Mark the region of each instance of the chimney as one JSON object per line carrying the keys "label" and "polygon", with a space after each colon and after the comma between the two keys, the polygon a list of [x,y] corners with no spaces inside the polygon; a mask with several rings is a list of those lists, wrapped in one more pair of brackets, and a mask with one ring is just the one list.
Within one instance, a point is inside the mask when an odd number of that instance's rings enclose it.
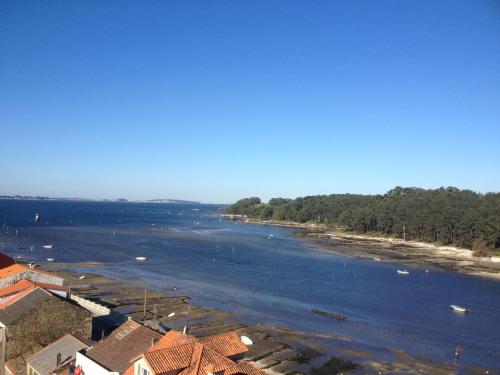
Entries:
{"label": "chimney", "polygon": [[57,353],[56,361],[56,365],[57,367],[61,365],[61,358],[62,354],[61,353]]}
{"label": "chimney", "polygon": [[151,347],[153,347],[157,342],[158,341],[156,337],[152,337],[151,340]]}

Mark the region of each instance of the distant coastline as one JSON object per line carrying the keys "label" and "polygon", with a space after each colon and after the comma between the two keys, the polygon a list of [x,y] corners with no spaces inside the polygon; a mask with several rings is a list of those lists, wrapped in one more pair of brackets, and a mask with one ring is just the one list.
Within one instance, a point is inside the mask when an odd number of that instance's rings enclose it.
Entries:
{"label": "distant coastline", "polygon": [[37,201],[41,200],[46,201],[61,201],[84,202],[100,202],[137,203],[167,204],[202,204],[201,202],[195,201],[182,200],[174,199],[162,199],[140,200],[131,200],[123,198],[113,199],[101,199],[79,198],[65,198],[57,197],[35,196],[13,195],[0,195],[0,200],[16,200]]}

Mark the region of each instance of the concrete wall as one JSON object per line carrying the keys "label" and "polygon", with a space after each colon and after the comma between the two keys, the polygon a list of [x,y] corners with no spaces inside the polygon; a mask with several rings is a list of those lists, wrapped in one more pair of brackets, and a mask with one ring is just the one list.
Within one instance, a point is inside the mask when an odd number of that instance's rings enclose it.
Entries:
{"label": "concrete wall", "polygon": [[110,315],[112,311],[108,308],[99,304],[76,295],[70,295],[70,299],[71,299],[78,303],[78,304],[92,313],[96,316],[103,316]]}
{"label": "concrete wall", "polygon": [[0,289],[11,285],[22,279],[27,279],[36,282],[44,283],[48,284],[63,285],[64,279],[60,277],[53,275],[37,272],[33,270],[26,270],[14,275],[13,275],[0,279]]}
{"label": "concrete wall", "polygon": [[64,279],[58,276],[44,273],[37,272],[36,270],[29,270],[25,272],[22,273],[27,273],[27,278],[33,281],[42,283],[53,284],[62,286],[64,281]]}

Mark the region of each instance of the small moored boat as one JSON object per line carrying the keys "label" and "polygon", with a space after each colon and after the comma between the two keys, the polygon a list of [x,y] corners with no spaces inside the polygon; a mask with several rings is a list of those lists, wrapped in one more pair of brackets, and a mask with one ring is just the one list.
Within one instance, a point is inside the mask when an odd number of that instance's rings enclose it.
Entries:
{"label": "small moored boat", "polygon": [[398,269],[397,272],[398,274],[407,275],[409,274],[409,271],[405,269],[403,270]]}
{"label": "small moored boat", "polygon": [[450,305],[450,306],[454,311],[463,312],[461,313],[466,313],[470,312],[470,310],[464,307],[456,305]]}
{"label": "small moored boat", "polygon": [[50,249],[54,248],[54,245],[52,244],[45,244],[47,245],[42,245],[42,248],[46,249]]}
{"label": "small moored boat", "polygon": [[382,260],[380,258],[376,257],[374,257],[373,260],[377,262],[380,262]]}
{"label": "small moored boat", "polygon": [[134,258],[138,261],[146,261],[147,259],[148,258],[143,256],[139,256]]}
{"label": "small moored boat", "polygon": [[48,263],[49,262],[53,262],[54,260],[54,258],[47,258]]}

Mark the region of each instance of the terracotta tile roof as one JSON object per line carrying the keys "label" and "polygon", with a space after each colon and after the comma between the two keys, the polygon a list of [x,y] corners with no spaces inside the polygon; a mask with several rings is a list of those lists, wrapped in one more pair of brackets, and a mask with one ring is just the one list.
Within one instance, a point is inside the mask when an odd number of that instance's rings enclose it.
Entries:
{"label": "terracotta tile roof", "polygon": [[230,357],[248,352],[248,348],[243,343],[237,333],[233,331],[231,332],[219,335],[206,337],[200,340],[204,345],[210,348],[227,357]]}
{"label": "terracotta tile roof", "polygon": [[67,289],[62,286],[54,284],[50,284],[34,282],[30,280],[26,279],[21,279],[21,280],[12,285],[4,288],[0,288],[0,298],[11,295],[30,288],[34,288],[36,286],[46,289],[59,290],[63,291]]}
{"label": "terracotta tile roof", "polygon": [[15,275],[25,271],[29,271],[35,273],[39,273],[49,275],[53,277],[56,277],[62,280],[63,280],[63,278],[54,274],[50,272],[37,269],[30,269],[30,268],[20,264],[13,264],[13,265],[0,269],[0,279],[1,279]]}
{"label": "terracotta tile roof", "polygon": [[199,341],[191,336],[184,336],[188,342],[179,345],[175,343],[181,342],[182,338],[180,333],[171,330],[167,335],[155,345],[153,349],[143,354],[144,358],[155,374],[161,374],[169,372],[179,372],[178,375],[206,375],[209,368],[213,369],[212,373],[262,375],[264,372],[247,363],[238,363],[226,357],[246,352],[248,350],[235,332],[205,338]]}
{"label": "terracotta tile roof", "polygon": [[170,348],[157,350],[152,352],[148,352],[144,353],[144,357],[154,372],[159,374],[167,371],[180,370],[190,366],[194,347],[194,343],[189,343],[187,344],[181,345]]}
{"label": "terracotta tile roof", "polygon": [[197,341],[195,337],[190,335],[184,335],[174,330],[171,330],[166,334],[152,347],[147,351],[149,352],[181,345],[184,344],[193,342]]}
{"label": "terracotta tile roof", "polygon": [[0,288],[0,297],[4,297],[15,293],[26,289],[35,286],[35,284],[29,280],[25,279],[22,279],[14,284],[4,288]]}
{"label": "terracotta tile roof", "polygon": [[21,299],[26,295],[28,294],[36,288],[36,286],[31,286],[24,290],[19,293],[10,299],[2,303],[0,303],[0,310],[2,310],[9,306],[13,304],[20,299]]}
{"label": "terracotta tile roof", "polygon": [[153,340],[159,340],[162,336],[159,332],[152,330],[133,320],[129,320],[123,324],[112,332],[108,337],[91,348],[85,353],[88,357],[94,360],[110,370],[122,373],[130,367],[132,359],[149,349],[152,345]]}
{"label": "terracotta tile roof", "polygon": [[55,298],[48,292],[41,288],[36,287],[33,289],[29,289],[20,293],[16,296],[5,302],[0,310],[0,321],[4,324],[9,324],[15,321],[31,310],[39,304],[51,298]]}
{"label": "terracotta tile roof", "polygon": [[14,275],[24,271],[29,270],[29,268],[23,265],[19,264],[13,264],[13,265],[0,269],[0,279]]}
{"label": "terracotta tile roof", "polygon": [[61,285],[45,283],[36,282],[32,282],[37,286],[45,289],[52,290],[67,291],[67,288]]}

